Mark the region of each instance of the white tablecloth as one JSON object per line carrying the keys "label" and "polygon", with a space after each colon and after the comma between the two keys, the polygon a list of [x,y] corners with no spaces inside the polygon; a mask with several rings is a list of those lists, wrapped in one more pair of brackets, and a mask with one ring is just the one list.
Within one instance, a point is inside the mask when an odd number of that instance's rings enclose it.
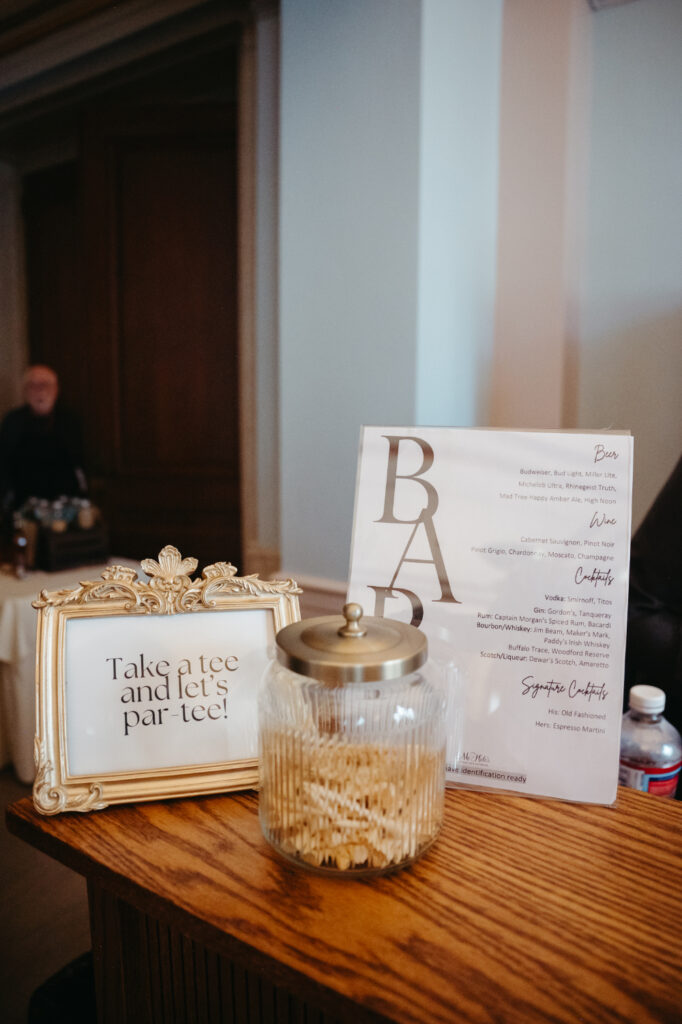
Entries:
{"label": "white tablecloth", "polygon": [[[60,572],[31,572],[22,580],[0,572],[0,767],[12,763],[17,776],[22,782],[32,783],[35,772],[33,754],[35,727],[35,674],[37,627],[37,611],[30,605],[43,589],[50,591],[76,587],[82,581],[99,580],[106,564],[80,566]],[[137,562],[122,558],[112,558],[108,564],[119,564],[136,568],[142,578],[146,579]]]}

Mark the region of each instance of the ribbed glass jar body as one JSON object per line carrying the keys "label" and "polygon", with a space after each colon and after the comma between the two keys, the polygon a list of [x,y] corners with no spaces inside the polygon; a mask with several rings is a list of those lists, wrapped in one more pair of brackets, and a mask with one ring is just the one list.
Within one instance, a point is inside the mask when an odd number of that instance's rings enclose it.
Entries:
{"label": "ribbed glass jar body", "polygon": [[319,872],[350,876],[383,873],[411,863],[432,844],[442,824],[445,769],[444,699],[418,672],[395,680],[330,686],[301,675],[273,662],[268,669],[259,704],[260,766],[260,818],[265,837],[284,857]]}

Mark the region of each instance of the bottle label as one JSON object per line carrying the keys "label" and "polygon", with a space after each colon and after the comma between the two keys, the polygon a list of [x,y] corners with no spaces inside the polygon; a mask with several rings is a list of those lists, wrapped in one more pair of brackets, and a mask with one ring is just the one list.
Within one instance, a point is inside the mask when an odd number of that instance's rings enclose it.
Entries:
{"label": "bottle label", "polygon": [[619,768],[619,783],[630,788],[660,796],[674,797],[682,767],[682,761],[672,765],[659,767],[622,759]]}

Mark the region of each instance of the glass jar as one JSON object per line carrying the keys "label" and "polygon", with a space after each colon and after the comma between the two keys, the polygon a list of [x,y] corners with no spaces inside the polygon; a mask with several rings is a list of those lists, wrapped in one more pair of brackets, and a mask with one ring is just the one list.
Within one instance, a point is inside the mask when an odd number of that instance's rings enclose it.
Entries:
{"label": "glass jar", "polygon": [[352,876],[384,873],[410,864],[433,844],[442,824],[445,778],[444,696],[417,670],[427,661],[427,638],[413,626],[378,618],[362,618],[362,607],[353,603],[344,607],[344,616],[328,616],[292,624],[277,633],[275,658],[268,668],[259,700],[260,819],[265,838],[287,859],[321,873]]}

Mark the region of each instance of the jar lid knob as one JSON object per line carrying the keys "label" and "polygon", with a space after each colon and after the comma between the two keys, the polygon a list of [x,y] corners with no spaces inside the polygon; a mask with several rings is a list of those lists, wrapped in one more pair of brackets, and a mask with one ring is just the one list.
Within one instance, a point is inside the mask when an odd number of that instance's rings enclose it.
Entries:
{"label": "jar lid knob", "polygon": [[362,637],[366,635],[367,631],[360,623],[363,613],[363,609],[360,604],[351,602],[343,606],[343,614],[346,620],[346,624],[338,629],[338,635],[344,637]]}
{"label": "jar lid knob", "polygon": [[415,671],[426,661],[428,649],[426,636],[417,628],[402,622],[364,615],[360,604],[350,602],[344,606],[343,615],[325,616],[291,623],[278,632],[276,638],[276,657],[280,664],[296,673],[318,680],[326,685],[337,686],[349,683],[396,679]]}

